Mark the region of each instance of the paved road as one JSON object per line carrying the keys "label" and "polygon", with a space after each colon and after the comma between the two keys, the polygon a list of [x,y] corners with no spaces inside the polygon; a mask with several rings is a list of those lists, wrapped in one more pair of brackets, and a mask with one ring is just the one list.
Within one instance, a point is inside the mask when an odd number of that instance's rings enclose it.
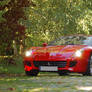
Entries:
{"label": "paved road", "polygon": [[56,73],[42,73],[40,74],[36,77],[28,77],[24,75],[22,76],[13,76],[9,77],[9,76],[4,77],[0,77],[0,92],[7,92],[5,91],[9,92],[13,91],[14,92],[92,92],[92,76],[84,76],[76,74],[72,74],[67,76],[60,76]]}

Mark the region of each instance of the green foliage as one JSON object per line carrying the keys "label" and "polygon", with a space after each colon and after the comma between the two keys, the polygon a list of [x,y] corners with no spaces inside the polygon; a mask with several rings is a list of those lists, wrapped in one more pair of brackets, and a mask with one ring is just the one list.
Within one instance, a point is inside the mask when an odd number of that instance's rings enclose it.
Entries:
{"label": "green foliage", "polygon": [[24,7],[28,7],[30,3],[29,2],[28,0],[2,0],[4,1],[0,1],[0,34],[2,34],[0,37],[0,49],[3,49],[1,50],[0,50],[0,54],[3,55],[2,52],[5,53],[5,51],[8,49],[6,48],[11,49],[13,48],[12,44],[13,46],[13,41],[15,41],[17,45],[18,46],[22,44],[23,44],[22,41],[24,39],[25,35],[25,26],[19,23],[20,18],[21,19],[25,19],[26,18],[24,12]]}
{"label": "green foliage", "polygon": [[[42,46],[40,45],[44,42],[48,42],[47,43],[52,40],[63,35],[76,34],[74,33],[81,34],[85,34],[87,35],[92,34],[91,28],[92,30],[92,22],[91,24],[92,17],[91,19],[92,14],[92,10],[91,5],[92,5],[92,1],[82,0],[44,0],[30,0],[30,6],[28,3],[28,1],[23,0],[23,4],[20,0],[15,1],[17,0],[11,1],[13,0],[6,0],[2,2],[1,2],[0,6],[1,5],[6,7],[1,11],[0,12],[1,21],[3,21],[3,19],[4,18],[7,22],[6,27],[7,25],[7,29],[5,29],[5,25],[3,30],[5,30],[8,32],[3,32],[2,34],[6,33],[8,35],[9,33],[10,37],[5,37],[8,38],[8,42],[13,43],[10,41],[15,40],[17,43],[17,45],[21,45],[19,44],[21,40],[26,40],[21,44],[28,47],[33,46]],[[24,8],[24,6],[28,6],[29,7]],[[20,25],[25,25],[25,27],[23,26]],[[2,19],[2,14],[3,16],[3,18]],[[26,37],[26,38],[23,37],[27,36]],[[25,30],[26,27],[26,32]],[[27,20],[24,20],[25,19]]]}
{"label": "green foliage", "polygon": [[5,21],[5,20],[2,16],[5,12],[4,11],[0,11],[0,22]]}
{"label": "green foliage", "polygon": [[5,19],[4,17],[3,19],[3,14],[6,12],[8,8],[6,7],[5,9],[4,6],[6,5],[11,1],[9,0],[4,0],[0,1],[0,23],[6,20]]}
{"label": "green foliage", "polygon": [[[4,73],[3,74],[5,73],[10,74],[12,73],[13,74],[17,74],[24,73],[23,61],[21,56],[17,56],[19,57],[13,57],[15,58],[9,57],[0,57],[0,73]],[[15,61],[16,61],[16,62],[15,63]]]}
{"label": "green foliage", "polygon": [[48,42],[47,43],[52,40],[63,35],[76,34],[83,34],[88,35],[92,34],[92,22],[91,24],[92,17],[91,19],[92,13],[92,8],[91,10],[92,1],[82,0],[50,0],[33,0],[33,2],[35,5],[35,7],[31,6],[29,8],[25,9],[26,15],[28,18],[28,20],[24,21],[21,22],[26,25],[27,29],[26,30],[26,36],[27,38],[25,40],[26,43],[25,43],[27,47],[32,46],[42,46],[40,45],[44,42]]}
{"label": "green foliage", "polygon": [[0,2],[0,6],[3,6],[9,3],[11,1],[9,0],[1,0]]}

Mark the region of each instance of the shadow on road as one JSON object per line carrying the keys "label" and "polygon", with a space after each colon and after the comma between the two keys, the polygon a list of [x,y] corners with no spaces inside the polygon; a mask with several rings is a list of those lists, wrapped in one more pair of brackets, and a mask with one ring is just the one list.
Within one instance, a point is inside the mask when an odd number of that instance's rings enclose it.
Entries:
{"label": "shadow on road", "polygon": [[[51,73],[45,72],[47,73],[39,73],[37,77],[58,77],[62,77],[58,75],[60,74],[56,73]],[[62,76],[67,77],[65,76],[70,77],[83,77],[83,75],[82,74],[72,73],[71,74],[63,75]]]}

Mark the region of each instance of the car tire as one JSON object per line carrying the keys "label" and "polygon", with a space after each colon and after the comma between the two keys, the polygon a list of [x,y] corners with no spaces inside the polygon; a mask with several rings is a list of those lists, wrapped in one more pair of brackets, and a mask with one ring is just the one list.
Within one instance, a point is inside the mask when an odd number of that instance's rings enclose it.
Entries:
{"label": "car tire", "polygon": [[91,76],[92,74],[92,53],[89,58],[88,63],[87,69],[85,73],[83,73],[83,76]]}
{"label": "car tire", "polygon": [[62,70],[64,71],[58,71],[59,76],[61,76],[68,75],[67,71]]}
{"label": "car tire", "polygon": [[29,76],[37,76],[39,72],[38,70],[32,70],[30,71],[25,71],[26,75]]}

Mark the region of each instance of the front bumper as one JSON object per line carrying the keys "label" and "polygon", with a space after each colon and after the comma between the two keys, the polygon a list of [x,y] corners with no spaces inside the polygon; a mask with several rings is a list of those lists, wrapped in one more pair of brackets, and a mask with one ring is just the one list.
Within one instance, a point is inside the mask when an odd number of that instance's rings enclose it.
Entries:
{"label": "front bumper", "polygon": [[[40,71],[39,67],[42,66],[57,66],[58,67],[58,71],[63,70],[61,71],[65,70],[70,72],[74,72],[81,73],[85,72],[87,68],[87,64],[88,60],[86,59],[82,59],[84,58],[80,59],[80,58],[75,59],[71,58],[73,59],[61,60],[63,61],[59,60],[50,61],[46,60],[37,61],[36,59],[36,61],[31,58],[25,58],[24,61],[24,67],[25,71],[38,70]],[[30,62],[28,63],[26,65],[26,62]]]}

